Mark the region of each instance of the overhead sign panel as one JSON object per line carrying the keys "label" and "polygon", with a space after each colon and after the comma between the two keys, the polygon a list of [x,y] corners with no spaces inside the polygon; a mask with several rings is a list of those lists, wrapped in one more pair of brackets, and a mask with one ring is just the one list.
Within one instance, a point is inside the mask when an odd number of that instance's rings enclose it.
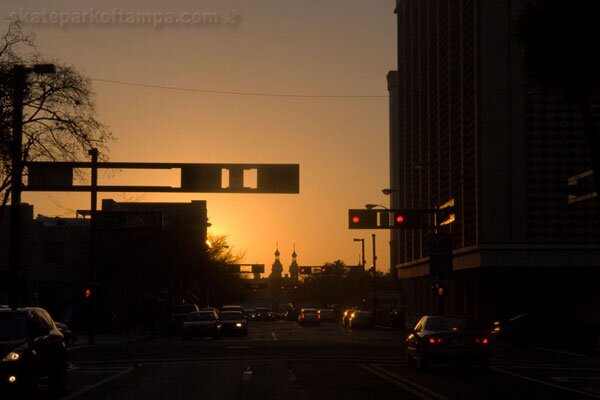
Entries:
{"label": "overhead sign panel", "polygon": [[99,185],[92,190],[99,192],[150,192],[173,193],[251,193],[299,194],[299,164],[202,164],[109,162],[93,164],[88,162],[25,162],[32,176],[23,191],[47,191],[88,192],[93,188],[88,185],[73,185],[72,178],[72,172],[73,168],[86,169],[94,168],[101,169],[138,169],[142,170],[155,169],[181,169],[180,187],[166,186],[116,186]]}
{"label": "overhead sign panel", "polygon": [[28,168],[28,180],[27,184],[29,188],[42,187],[54,187],[73,186],[73,168],[68,166],[51,167],[44,165],[30,165]]}

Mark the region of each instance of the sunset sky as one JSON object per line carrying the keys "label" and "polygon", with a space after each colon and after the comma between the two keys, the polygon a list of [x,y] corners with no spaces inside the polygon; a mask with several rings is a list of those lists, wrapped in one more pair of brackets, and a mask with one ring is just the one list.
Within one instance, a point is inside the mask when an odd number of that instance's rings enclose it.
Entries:
{"label": "sunset sky", "polygon": [[[232,248],[244,252],[247,263],[266,263],[269,270],[277,241],[286,272],[295,242],[300,265],[317,265],[337,259],[356,265],[361,248],[352,238],[367,238],[366,259],[371,264],[371,231],[350,231],[347,227],[347,208],[363,208],[365,203],[390,204],[380,190],[388,186],[388,137],[389,127],[386,73],[396,66],[396,30],[393,0],[318,0],[112,1],[61,1],[3,0],[0,11],[4,18],[15,13],[25,19],[27,29],[35,33],[40,54],[73,66],[94,80],[99,119],[109,126],[117,139],[108,157],[113,161],[204,163],[300,163],[300,195],[191,194],[185,195],[107,193],[99,196],[119,201],[176,202],[207,200],[211,234],[228,235]],[[22,201],[34,204],[36,214],[74,217],[74,210],[89,208],[89,194],[39,194],[25,193]],[[358,95],[383,96],[368,98],[308,98],[228,95],[132,86],[101,81],[106,80],[170,87],[251,93],[305,95]],[[153,173],[111,177],[110,184],[178,185],[176,173]],[[389,232],[381,230],[377,232],[378,269],[389,269]],[[183,17],[204,18],[200,23],[159,25],[159,19]],[[153,13],[152,23],[132,23],[130,19],[143,12]],[[59,13],[64,23],[49,21]],[[46,24],[38,23],[44,14]]]}

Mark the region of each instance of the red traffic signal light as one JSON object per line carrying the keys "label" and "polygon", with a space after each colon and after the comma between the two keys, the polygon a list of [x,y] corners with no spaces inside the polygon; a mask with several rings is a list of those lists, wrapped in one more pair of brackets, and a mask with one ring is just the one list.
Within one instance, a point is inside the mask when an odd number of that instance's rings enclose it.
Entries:
{"label": "red traffic signal light", "polygon": [[394,210],[393,215],[393,228],[406,228],[413,229],[426,228],[428,227],[428,223],[426,218],[424,218],[425,212],[421,210]]}
{"label": "red traffic signal light", "polygon": [[322,266],[321,268],[321,272],[324,274],[328,274],[333,272],[333,266]]}
{"label": "red traffic signal light", "polygon": [[92,294],[91,288],[90,290],[89,288],[85,290],[85,296],[86,298],[90,298]]}
{"label": "red traffic signal light", "polygon": [[441,285],[437,290],[438,290],[438,296],[443,296],[444,294],[444,289]]}
{"label": "red traffic signal light", "polygon": [[377,210],[353,209],[349,209],[349,229],[371,229],[378,228],[377,217]]}
{"label": "red traffic signal light", "polygon": [[312,268],[310,267],[300,267],[299,270],[299,274],[304,275],[308,275],[312,274]]}

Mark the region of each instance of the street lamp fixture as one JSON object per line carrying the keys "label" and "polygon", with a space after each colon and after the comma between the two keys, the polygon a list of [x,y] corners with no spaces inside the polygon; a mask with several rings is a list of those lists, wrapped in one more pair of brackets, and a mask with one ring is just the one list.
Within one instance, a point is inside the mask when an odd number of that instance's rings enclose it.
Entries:
{"label": "street lamp fixture", "polygon": [[381,190],[384,195],[391,195],[389,194],[393,193],[401,191],[398,189],[394,189],[386,188]]}
{"label": "street lamp fixture", "polygon": [[389,208],[385,206],[377,204],[366,204],[365,207],[366,208],[369,210],[371,210],[375,208],[380,207],[384,209],[389,210]]}

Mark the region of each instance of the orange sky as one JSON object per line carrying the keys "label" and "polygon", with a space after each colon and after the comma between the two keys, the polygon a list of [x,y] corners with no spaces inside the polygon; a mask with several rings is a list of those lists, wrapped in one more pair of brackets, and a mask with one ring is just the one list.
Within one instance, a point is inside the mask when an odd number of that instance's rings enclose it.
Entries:
{"label": "orange sky", "polygon": [[[134,87],[95,82],[99,119],[108,124],[118,140],[111,147],[111,161],[213,163],[300,163],[300,195],[270,195],[206,194],[178,195],[125,193],[101,194],[99,198],[113,198],[118,201],[174,201],[207,200],[212,234],[227,234],[233,249],[246,252],[245,262],[272,264],[276,241],[280,243],[281,261],[287,269],[295,242],[300,265],[317,265],[338,259],[354,265],[359,259],[360,246],[351,239],[362,237],[368,242],[366,259],[371,263],[371,231],[351,231],[347,229],[347,208],[361,208],[367,203],[389,204],[380,190],[388,186],[388,99],[310,99],[221,95]],[[72,25],[29,23],[26,28],[36,33],[40,53],[72,65],[91,78],[200,89],[251,92],[332,95],[387,95],[385,75],[396,65],[394,0],[336,0],[304,1],[290,0],[148,1],[92,2],[3,0],[0,13],[5,16],[11,12],[63,12]],[[118,23],[74,23],[74,12],[114,12],[115,7],[124,12],[174,13],[207,13],[220,16],[220,23],[155,27],[151,25]],[[89,194],[39,194],[25,193],[22,200],[34,204],[36,213],[72,217],[75,209],[89,208]],[[109,182],[157,185],[178,185],[175,174],[155,175],[116,176]],[[389,269],[389,232],[377,231],[378,268]],[[236,24],[222,22],[234,15]]]}

